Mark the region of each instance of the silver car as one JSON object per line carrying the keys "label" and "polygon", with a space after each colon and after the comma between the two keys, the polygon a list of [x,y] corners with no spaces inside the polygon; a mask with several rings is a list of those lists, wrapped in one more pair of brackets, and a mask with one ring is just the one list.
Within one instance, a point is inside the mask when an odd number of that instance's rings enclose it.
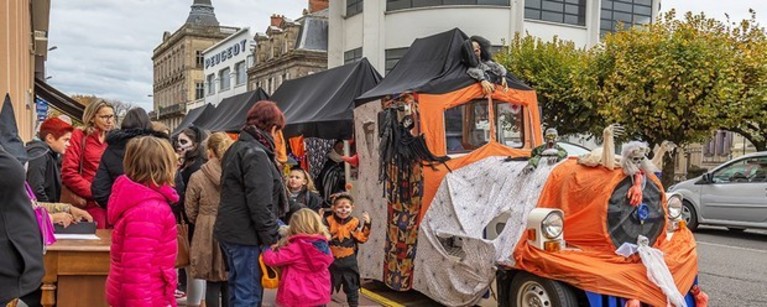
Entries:
{"label": "silver car", "polygon": [[767,228],[767,150],[742,156],[726,162],[701,176],[671,186],[667,191],[683,195],[683,202],[682,215],[690,230],[694,230],[701,224],[724,226],[733,231],[741,231],[747,228]]}

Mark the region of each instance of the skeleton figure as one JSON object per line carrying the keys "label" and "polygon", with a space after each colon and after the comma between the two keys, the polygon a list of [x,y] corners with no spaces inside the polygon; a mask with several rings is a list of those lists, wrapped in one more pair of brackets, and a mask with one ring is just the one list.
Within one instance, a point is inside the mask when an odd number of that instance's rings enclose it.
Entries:
{"label": "skeleton figure", "polygon": [[462,53],[464,64],[468,66],[467,74],[481,84],[484,95],[490,95],[495,89],[495,84],[499,84],[506,90],[509,88],[505,77],[507,73],[506,69],[501,65],[493,61],[490,51],[491,43],[486,39],[480,36],[472,36],[463,43],[462,48]]}
{"label": "skeleton figure", "polygon": [[611,124],[603,130],[603,146],[596,148],[589,153],[581,156],[578,160],[578,163],[584,165],[591,167],[595,167],[601,165],[613,171],[616,165],[620,163],[620,157],[612,154],[615,150],[615,143],[614,138],[624,135],[624,129],[619,124]]}
{"label": "skeleton figure", "polygon": [[650,151],[649,147],[645,142],[633,141],[625,145],[622,151],[621,167],[622,167],[624,174],[631,177],[633,183],[627,194],[629,201],[632,206],[638,206],[642,201],[642,192],[644,184],[647,180],[646,175],[648,173],[653,173],[658,170],[646,156]]}
{"label": "skeleton figure", "polygon": [[673,153],[675,149],[676,151],[677,145],[670,141],[664,140],[660,146],[656,144],[653,151],[654,155],[652,161],[653,165],[658,169],[663,169],[663,156],[668,153]]}
{"label": "skeleton figure", "polygon": [[567,151],[555,143],[558,137],[558,133],[556,129],[552,128],[548,128],[546,131],[544,136],[546,143],[537,147],[532,150],[530,159],[527,166],[523,169],[523,173],[529,173],[536,169],[542,157],[546,157],[547,164],[554,164],[562,160],[567,157]]}

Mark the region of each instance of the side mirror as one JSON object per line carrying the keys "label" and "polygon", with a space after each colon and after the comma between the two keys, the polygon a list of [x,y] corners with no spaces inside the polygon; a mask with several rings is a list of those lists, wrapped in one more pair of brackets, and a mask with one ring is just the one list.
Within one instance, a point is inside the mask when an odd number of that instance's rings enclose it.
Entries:
{"label": "side mirror", "polygon": [[711,173],[704,173],[704,175],[702,177],[704,183],[711,183],[713,182],[712,175]]}

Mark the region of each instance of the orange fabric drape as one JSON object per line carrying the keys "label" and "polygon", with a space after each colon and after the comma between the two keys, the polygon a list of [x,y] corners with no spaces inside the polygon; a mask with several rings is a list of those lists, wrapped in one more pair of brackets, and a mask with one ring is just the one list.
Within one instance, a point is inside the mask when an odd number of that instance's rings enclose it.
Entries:
{"label": "orange fabric drape", "polygon": [[226,133],[232,140],[237,141],[239,137],[239,132],[226,132]]}
{"label": "orange fabric drape", "polygon": [[279,162],[284,164],[288,161],[286,143],[281,130],[276,131],[275,141],[274,139],[275,145],[275,159]]}
{"label": "orange fabric drape", "polygon": [[292,152],[299,160],[299,164],[302,169],[309,171],[308,162],[306,155],[304,143],[304,138],[302,134],[298,136],[292,137],[288,140]]}
{"label": "orange fabric drape", "polygon": [[[598,293],[626,298],[634,298],[655,306],[666,306],[666,298],[657,286],[648,280],[646,269],[637,255],[627,258],[615,254],[615,247],[610,238],[606,219],[608,202],[615,188],[625,177],[621,169],[609,170],[603,167],[587,167],[577,164],[576,159],[572,158],[552,170],[538,202],[538,208],[558,208],[564,211],[564,236],[568,246],[576,249],[553,252],[543,251],[529,245],[525,238],[521,239],[513,253],[517,268],[548,278],[563,281],[582,289]],[[695,239],[687,228],[676,231],[671,241],[666,241],[664,224],[664,230],[654,246],[664,252],[666,262],[681,293],[686,294],[692,286],[698,270]],[[648,179],[661,186],[659,180],[653,175],[649,175]],[[661,201],[665,204],[665,195]]]}
{"label": "orange fabric drape", "polygon": [[[510,89],[506,92],[498,86],[496,90],[491,96],[494,102],[504,102],[524,106],[526,126],[526,145],[521,149],[516,149],[504,146],[496,142],[492,141],[468,154],[448,161],[447,165],[453,170],[490,156],[529,156],[531,149],[543,143],[539,111],[535,92]],[[447,155],[444,115],[445,110],[467,103],[475,99],[485,99],[480,84],[474,84],[467,87],[445,94],[419,94],[420,128],[425,137],[426,143],[431,152],[438,156]],[[447,170],[444,165],[439,165],[434,168],[428,167],[423,168],[424,180],[423,200],[419,220],[423,218]]]}

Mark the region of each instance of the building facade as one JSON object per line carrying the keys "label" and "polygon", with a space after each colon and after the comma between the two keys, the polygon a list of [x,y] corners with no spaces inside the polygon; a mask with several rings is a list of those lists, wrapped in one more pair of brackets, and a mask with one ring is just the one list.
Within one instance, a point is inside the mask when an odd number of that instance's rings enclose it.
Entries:
{"label": "building facade", "polygon": [[248,90],[254,90],[260,87],[271,95],[285,80],[296,78],[327,69],[328,27],[327,9],[328,5],[328,0],[309,0],[309,4],[302,17],[294,21],[279,15],[272,15],[270,24],[265,33],[259,33],[255,34],[256,47],[253,51],[254,59],[254,66],[248,69]]}
{"label": "building facade", "polygon": [[204,57],[203,51],[238,31],[239,28],[220,26],[215,16],[214,9],[210,0],[194,0],[190,13],[185,23],[173,33],[165,32],[161,43],[154,49],[152,58],[154,74],[153,93],[153,111],[149,114],[161,121],[173,129],[179,124],[185,115],[189,104],[205,97]]}
{"label": "building facade", "polygon": [[188,109],[194,109],[209,103],[217,105],[225,98],[246,92],[247,90],[247,69],[253,65],[253,56],[249,49],[254,43],[253,38],[250,33],[249,28],[243,28],[205,50],[203,52],[204,97],[198,97],[196,92],[195,101],[188,105]]}
{"label": "building facade", "polygon": [[48,40],[50,1],[36,0],[6,0],[0,7],[0,19],[3,25],[0,29],[0,104],[8,94],[12,103],[20,136],[25,141],[29,141],[33,136],[35,124],[35,77],[45,80],[45,70],[44,65],[48,50]]}
{"label": "building facade", "polygon": [[559,38],[572,41],[578,46],[589,47],[598,43],[601,35],[608,31],[614,31],[619,23],[630,24],[642,24],[651,22],[658,13],[660,0],[439,0],[390,0],[382,1],[340,0],[329,3],[329,34],[328,67],[335,67],[366,56],[376,69],[384,74],[390,70],[404,54],[415,39],[446,31],[457,27],[469,35],[479,35],[489,39],[494,46],[501,46],[512,39],[516,33],[527,33],[543,39]]}

